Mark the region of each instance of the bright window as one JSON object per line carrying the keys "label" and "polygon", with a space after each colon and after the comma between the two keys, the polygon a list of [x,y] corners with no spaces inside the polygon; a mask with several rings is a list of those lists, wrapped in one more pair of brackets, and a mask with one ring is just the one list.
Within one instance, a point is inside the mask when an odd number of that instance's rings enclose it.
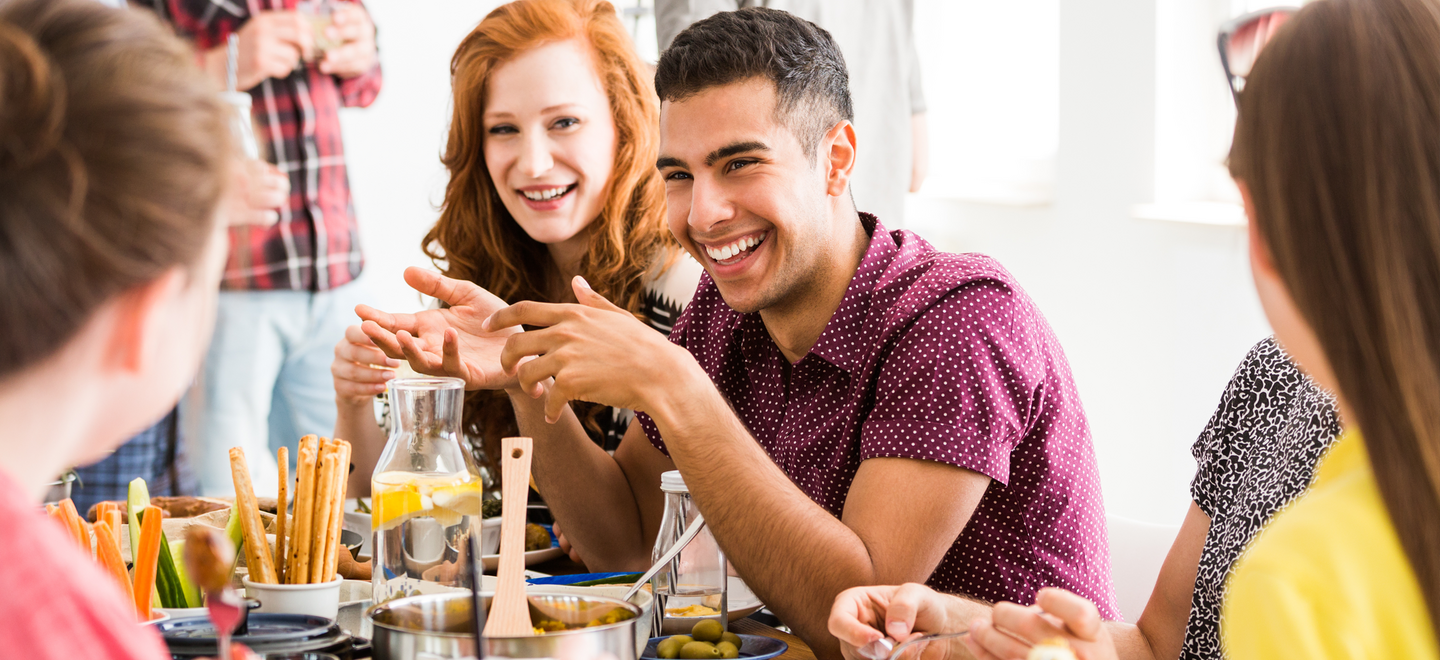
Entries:
{"label": "bright window", "polygon": [[921,192],[925,195],[1007,204],[1040,204],[1051,200],[1058,138],[1059,110],[1059,0],[915,0],[915,32],[925,90],[930,141],[930,172]]}

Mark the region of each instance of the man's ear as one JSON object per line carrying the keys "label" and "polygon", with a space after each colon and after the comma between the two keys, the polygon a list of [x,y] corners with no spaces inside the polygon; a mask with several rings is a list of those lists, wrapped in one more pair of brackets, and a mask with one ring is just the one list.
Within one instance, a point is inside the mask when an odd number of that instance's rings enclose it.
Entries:
{"label": "man's ear", "polygon": [[848,120],[842,120],[827,132],[821,144],[822,152],[826,166],[826,191],[830,196],[837,197],[844,195],[853,172],[857,156],[857,142],[853,124]]}
{"label": "man's ear", "polygon": [[124,372],[138,375],[164,348],[155,336],[165,321],[165,311],[170,301],[184,290],[189,276],[182,267],[174,267],[153,280],[133,287],[117,296],[110,304],[111,328],[109,332],[107,365]]}

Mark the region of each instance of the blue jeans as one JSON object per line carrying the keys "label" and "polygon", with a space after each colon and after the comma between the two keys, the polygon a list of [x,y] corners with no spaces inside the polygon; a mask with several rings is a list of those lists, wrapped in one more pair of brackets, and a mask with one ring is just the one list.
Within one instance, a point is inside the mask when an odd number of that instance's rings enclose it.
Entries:
{"label": "blue jeans", "polygon": [[346,326],[360,322],[353,309],[363,296],[363,282],[358,280],[329,291],[222,291],[219,295],[216,329],[199,383],[192,390],[186,411],[197,416],[185,425],[197,429],[191,452],[203,495],[233,495],[234,489],[227,450],[233,447],[243,447],[257,496],[273,496],[278,487],[277,448],[289,446],[291,468],[295,463],[299,437],[308,434],[331,436],[336,422],[336,405],[330,366]]}

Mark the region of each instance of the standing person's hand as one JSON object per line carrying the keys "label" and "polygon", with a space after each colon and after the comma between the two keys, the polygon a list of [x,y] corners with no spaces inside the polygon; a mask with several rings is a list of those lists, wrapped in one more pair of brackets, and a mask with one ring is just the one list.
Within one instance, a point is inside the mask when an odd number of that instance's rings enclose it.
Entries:
{"label": "standing person's hand", "polygon": [[234,186],[227,210],[227,224],[232,226],[249,225],[269,226],[279,221],[278,209],[285,205],[290,191],[289,178],[275,166],[263,161],[248,158],[235,165]]}
{"label": "standing person's hand", "polygon": [[355,311],[364,321],[361,330],[388,357],[406,360],[414,370],[422,374],[460,378],[465,381],[467,390],[498,390],[514,386],[516,379],[500,368],[500,356],[508,338],[521,332],[521,327],[503,327],[493,331],[483,330],[482,323],[497,311],[506,307],[505,302],[473,283],[444,277],[433,271],[412,267],[406,269],[404,276],[407,283],[417,291],[445,302],[450,307],[409,314],[390,314],[361,304]]}
{"label": "standing person's hand", "polygon": [[949,598],[923,585],[913,583],[896,586],[872,586],[851,588],[840,593],[833,604],[828,622],[828,631],[840,641],[842,653],[847,660],[871,660],[857,654],[857,649],[886,637],[901,643],[919,635],[962,631],[963,624],[951,621],[946,605]]}
{"label": "standing person's hand", "polygon": [[[307,20],[297,11],[263,11],[252,16],[238,31],[237,90],[247,91],[269,78],[283,78],[289,76],[302,60],[309,59],[314,49],[313,39]],[[227,46],[223,43],[205,52],[206,72],[225,85]]]}
{"label": "standing person's hand", "polygon": [[400,366],[401,362],[386,356],[365,334],[358,324],[347,327],[343,339],[335,346],[335,357],[331,369],[337,400],[341,405],[352,405],[369,404],[374,396],[385,391],[387,382],[395,377],[394,368]]}
{"label": "standing person's hand", "polygon": [[995,605],[992,620],[981,618],[972,622],[971,634],[964,638],[966,646],[980,660],[997,660],[1024,659],[1034,644],[1055,637],[1066,639],[1078,660],[1115,660],[1117,655],[1113,641],[1094,604],[1081,596],[1059,588],[1044,588],[1037,593],[1036,605],[1028,607],[1006,602]]}
{"label": "standing person's hand", "polygon": [[326,29],[326,36],[342,44],[327,51],[319,63],[319,71],[342,78],[349,78],[361,75],[371,70],[377,61],[376,34],[374,25],[366,10],[359,4],[348,2],[338,3],[332,14],[332,25]]}

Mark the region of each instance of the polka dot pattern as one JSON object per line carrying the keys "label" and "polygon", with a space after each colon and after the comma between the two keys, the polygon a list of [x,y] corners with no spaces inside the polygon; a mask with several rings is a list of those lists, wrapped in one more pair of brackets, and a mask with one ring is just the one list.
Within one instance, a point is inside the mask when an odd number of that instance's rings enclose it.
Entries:
{"label": "polka dot pattern", "polygon": [[[1057,585],[1094,600],[1105,618],[1119,619],[1109,572],[1109,553],[1099,478],[1089,430],[1063,350],[1039,310],[1005,270],[989,256],[941,253],[910,231],[889,232],[871,216],[862,214],[874,237],[842,301],[810,353],[789,366],[757,314],[739,314],[726,305],[709,275],[703,276],[696,295],[669,337],[690,350],[774,461],[817,503],[838,517],[860,462],[872,457],[898,457],[943,462],[987,475],[993,480],[968,524],[927,581],[935,589],[992,601],[1007,600],[1030,605],[1038,588]],[[664,451],[664,442],[648,415],[636,413],[652,444]]]}

